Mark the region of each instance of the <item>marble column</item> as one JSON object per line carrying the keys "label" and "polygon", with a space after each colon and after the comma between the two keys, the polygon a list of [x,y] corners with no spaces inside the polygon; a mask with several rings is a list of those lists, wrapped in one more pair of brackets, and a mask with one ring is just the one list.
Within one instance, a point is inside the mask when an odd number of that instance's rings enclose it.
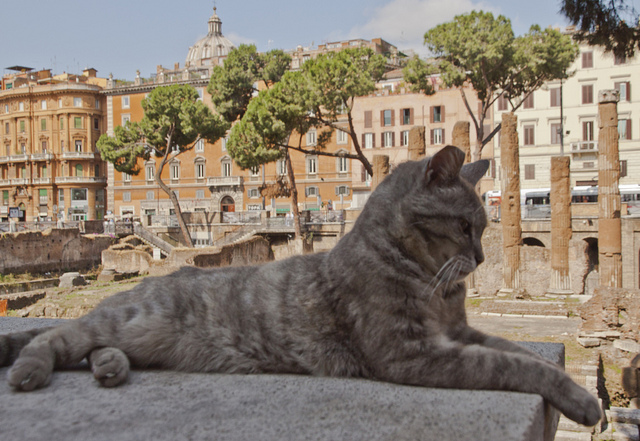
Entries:
{"label": "marble column", "polygon": [[521,235],[520,179],[519,172],[519,140],[517,130],[517,116],[512,113],[504,113],[502,117],[501,142],[502,193],[501,208],[501,219],[503,234],[503,286],[499,293],[506,294],[516,291],[520,288],[519,272],[520,262],[520,250],[522,242]]}
{"label": "marble column", "polygon": [[569,242],[572,236],[571,211],[570,166],[570,158],[566,156],[551,158],[551,192],[550,196],[551,212],[551,240],[552,244],[551,255],[551,273],[549,289],[549,294],[573,294],[569,272]]}
{"label": "marble column", "polygon": [[615,90],[604,90],[599,92],[598,121],[599,125],[598,148],[599,155],[598,164],[598,202],[599,210],[598,235],[600,286],[622,287],[621,227],[621,202],[619,190],[619,174],[618,125],[617,104],[619,100],[619,92]]}

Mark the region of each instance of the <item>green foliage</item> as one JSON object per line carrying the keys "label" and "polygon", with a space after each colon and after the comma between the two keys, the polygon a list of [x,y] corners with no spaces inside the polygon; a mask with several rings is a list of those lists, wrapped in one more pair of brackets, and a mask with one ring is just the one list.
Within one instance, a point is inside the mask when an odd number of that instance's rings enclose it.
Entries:
{"label": "green foliage", "polygon": [[255,45],[242,45],[230,52],[223,66],[215,66],[207,89],[211,96],[213,104],[217,112],[228,122],[234,122],[244,114],[256,90],[254,85],[261,80],[267,87],[279,81],[284,74],[289,68],[291,61],[291,57],[281,50],[273,50],[262,54],[257,52]]}
{"label": "green foliage", "polygon": [[403,77],[408,84],[411,92],[416,93],[422,92],[428,95],[436,93],[432,83],[429,78],[433,74],[437,73],[437,67],[420,59],[418,55],[414,55],[407,63],[403,70]]}
{"label": "green foliage", "polygon": [[634,55],[636,49],[640,49],[640,15],[630,3],[624,0],[562,0],[561,12],[579,29],[574,36],[579,40],[585,41],[591,45],[602,45],[606,51],[610,51],[621,57],[630,57]]}
{"label": "green foliage", "polygon": [[97,145],[103,160],[113,163],[117,171],[136,174],[140,171],[137,163],[138,159],[148,159],[152,153],[160,157],[165,157],[172,148],[180,152],[191,149],[198,138],[214,142],[225,134],[228,126],[218,115],[214,115],[208,107],[200,101],[197,91],[190,85],[172,85],[155,88],[142,103],[145,114],[140,122],[129,122],[123,127],[119,126],[114,129],[114,136],[102,135]]}

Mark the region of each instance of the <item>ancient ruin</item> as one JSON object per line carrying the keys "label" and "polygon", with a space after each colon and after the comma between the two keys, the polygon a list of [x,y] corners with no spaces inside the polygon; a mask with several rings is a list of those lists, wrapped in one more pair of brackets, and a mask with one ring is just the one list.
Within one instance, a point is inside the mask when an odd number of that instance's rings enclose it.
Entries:
{"label": "ancient ruin", "polygon": [[458,121],[455,125],[453,130],[452,139],[452,144],[465,152],[465,163],[471,162],[471,155],[470,132],[470,123],[466,121]]}
{"label": "ancient ruin", "polygon": [[371,191],[373,192],[375,189],[384,179],[390,172],[390,161],[388,155],[373,155],[373,170],[374,174],[372,178]]}
{"label": "ancient ruin", "polygon": [[425,130],[426,130],[424,126],[414,126],[409,132],[408,157],[409,160],[418,160],[424,158],[426,153],[426,145]]}
{"label": "ancient ruin", "polygon": [[573,294],[569,272],[569,242],[572,236],[571,211],[570,166],[570,158],[566,156],[551,158],[551,233],[552,246],[551,253],[551,274],[549,292],[553,294]]}

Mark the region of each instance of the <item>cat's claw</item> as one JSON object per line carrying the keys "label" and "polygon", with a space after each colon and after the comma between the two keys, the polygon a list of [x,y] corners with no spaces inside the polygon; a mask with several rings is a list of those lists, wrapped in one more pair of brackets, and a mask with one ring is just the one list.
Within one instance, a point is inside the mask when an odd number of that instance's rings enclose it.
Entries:
{"label": "cat's claw", "polygon": [[95,379],[104,387],[114,387],[124,383],[127,379],[129,371],[129,361],[125,354],[120,350],[116,348],[102,348],[92,352],[90,358],[91,368]]}
{"label": "cat's claw", "polygon": [[9,385],[13,388],[20,391],[30,391],[48,385],[51,379],[52,370],[48,367],[46,363],[37,358],[31,357],[27,358],[18,358],[7,374]]}

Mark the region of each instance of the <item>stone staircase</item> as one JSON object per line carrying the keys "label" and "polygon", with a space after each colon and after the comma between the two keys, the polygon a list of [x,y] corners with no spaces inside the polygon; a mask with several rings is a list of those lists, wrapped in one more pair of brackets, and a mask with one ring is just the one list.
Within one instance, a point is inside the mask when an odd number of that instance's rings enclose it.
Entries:
{"label": "stone staircase", "polygon": [[134,224],[133,231],[134,235],[142,241],[150,246],[154,248],[154,258],[156,257],[156,253],[164,255],[166,258],[170,254],[174,247],[173,245],[147,230],[142,225],[138,224]]}

